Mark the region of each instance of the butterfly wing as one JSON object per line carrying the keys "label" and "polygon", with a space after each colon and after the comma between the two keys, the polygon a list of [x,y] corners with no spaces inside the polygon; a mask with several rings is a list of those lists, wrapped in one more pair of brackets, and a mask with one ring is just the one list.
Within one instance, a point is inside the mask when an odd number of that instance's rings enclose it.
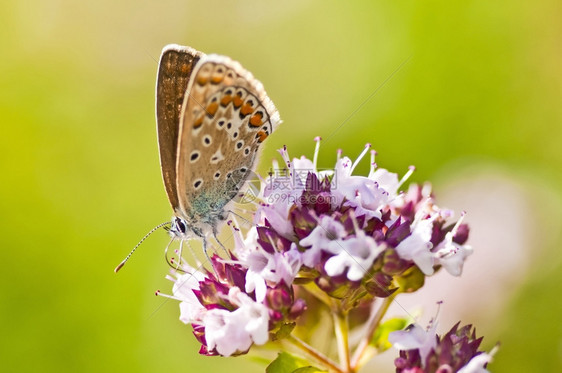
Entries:
{"label": "butterfly wing", "polygon": [[176,170],[177,152],[181,110],[190,77],[195,66],[199,60],[204,54],[192,48],[172,44],[164,47],[161,54],[158,70],[156,89],[156,112],[158,139],[162,175],[168,198],[174,210],[178,210],[179,204],[176,186]]}
{"label": "butterfly wing", "polygon": [[278,111],[267,95],[262,84],[238,63],[225,56],[209,55],[201,58],[194,70],[185,95],[180,119],[179,150],[177,164],[177,189],[179,204],[185,219],[192,223],[205,223],[214,227],[219,220],[223,219],[223,213],[226,206],[234,197],[255,167],[257,155],[260,145],[272,132],[280,122]]}

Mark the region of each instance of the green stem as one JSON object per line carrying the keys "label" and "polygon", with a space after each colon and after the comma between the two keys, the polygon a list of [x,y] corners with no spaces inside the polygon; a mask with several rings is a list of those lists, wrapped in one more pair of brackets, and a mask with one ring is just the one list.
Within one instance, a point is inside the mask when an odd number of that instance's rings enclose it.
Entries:
{"label": "green stem", "polygon": [[372,338],[382,319],[386,313],[388,309],[394,298],[394,295],[388,297],[384,299],[381,305],[367,327],[366,333],[359,343],[358,347],[356,349],[352,359],[351,366],[351,372],[356,372],[363,364],[363,359],[367,351]]}
{"label": "green stem", "polygon": [[324,292],[313,282],[311,282],[304,285],[302,287],[320,301],[327,306],[331,308],[333,305],[332,299]]}
{"label": "green stem", "polygon": [[338,351],[340,363],[346,373],[351,371],[350,359],[349,338],[349,333],[347,313],[341,313],[334,310],[332,313],[334,320],[334,326],[338,348]]}
{"label": "green stem", "polygon": [[339,373],[345,373],[338,365],[329,358],[306,343],[300,339],[290,334],[285,340],[291,343],[295,346],[303,351],[308,355],[313,358],[315,361],[331,371]]}

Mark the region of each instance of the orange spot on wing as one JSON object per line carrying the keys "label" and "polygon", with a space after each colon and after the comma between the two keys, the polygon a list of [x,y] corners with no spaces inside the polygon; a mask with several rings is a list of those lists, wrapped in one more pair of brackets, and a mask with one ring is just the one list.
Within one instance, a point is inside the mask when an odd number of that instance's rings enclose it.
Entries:
{"label": "orange spot on wing", "polygon": [[223,75],[214,75],[213,77],[212,75],[211,82],[212,84],[216,84],[220,83],[223,79]]}
{"label": "orange spot on wing", "polygon": [[206,111],[207,115],[211,118],[214,116],[218,109],[218,104],[217,102],[213,102],[207,106]]}
{"label": "orange spot on wing", "polygon": [[233,102],[234,106],[237,108],[238,108],[242,105],[243,101],[238,95],[234,97]]}
{"label": "orange spot on wing", "polygon": [[186,74],[189,70],[189,66],[186,64],[182,64],[181,68],[181,72],[184,74]]}
{"label": "orange spot on wing", "polygon": [[199,128],[203,123],[204,116],[201,116],[194,122],[193,127],[195,128]]}
{"label": "orange spot on wing", "polygon": [[268,134],[264,131],[259,131],[256,136],[258,138],[258,142],[260,143],[264,141],[268,136]]}
{"label": "orange spot on wing", "polygon": [[226,106],[233,100],[232,95],[226,95],[228,96],[224,96],[221,100],[221,104],[224,108]]}
{"label": "orange spot on wing", "polygon": [[208,77],[204,76],[199,76],[197,80],[197,83],[202,86],[208,83]]}
{"label": "orange spot on wing", "polygon": [[241,114],[245,116],[253,112],[253,107],[247,104],[244,104],[241,108],[240,110]]}
{"label": "orange spot on wing", "polygon": [[249,124],[254,127],[258,127],[262,125],[262,119],[263,115],[260,113],[256,113],[251,118],[250,117]]}

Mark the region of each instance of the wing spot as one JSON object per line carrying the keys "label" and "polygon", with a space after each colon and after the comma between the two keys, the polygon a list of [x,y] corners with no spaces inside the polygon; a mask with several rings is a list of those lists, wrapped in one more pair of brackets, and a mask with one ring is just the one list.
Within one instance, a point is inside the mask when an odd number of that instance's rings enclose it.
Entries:
{"label": "wing spot", "polygon": [[256,135],[255,137],[259,143],[263,142],[268,136],[267,132],[260,130]]}
{"label": "wing spot", "polygon": [[219,149],[211,156],[210,163],[212,164],[216,164],[225,159],[221,151],[221,149]]}
{"label": "wing spot", "polygon": [[190,162],[193,163],[197,161],[199,159],[200,153],[200,152],[196,150],[192,152],[190,156]]}
{"label": "wing spot", "polygon": [[241,108],[239,107],[243,104],[242,95],[243,97],[243,93],[242,91],[238,91],[235,96],[233,100],[233,104],[236,109]]}
{"label": "wing spot", "polygon": [[233,137],[234,139],[238,137],[238,133],[236,130],[233,134]]}
{"label": "wing spot", "polygon": [[247,147],[244,149],[244,153],[246,156],[249,155],[250,151],[250,149],[251,148]]}
{"label": "wing spot", "polygon": [[262,111],[258,111],[253,115],[251,116],[248,125],[251,127],[258,127],[263,124],[263,113]]}
{"label": "wing spot", "polygon": [[206,110],[207,115],[209,118],[213,118],[216,113],[218,109],[218,104],[215,99],[215,102],[210,103],[207,107]]}
{"label": "wing spot", "polygon": [[203,180],[202,179],[199,179],[195,180],[195,181],[193,185],[196,190],[200,188],[203,183]]}
{"label": "wing spot", "polygon": [[232,100],[232,96],[231,93],[227,93],[221,100],[221,105],[222,107],[226,107]]}
{"label": "wing spot", "polygon": [[231,121],[230,123],[229,121],[227,124],[227,129],[231,129],[232,125]]}
{"label": "wing spot", "polygon": [[218,171],[217,171],[214,176],[214,179],[217,180],[220,178],[221,173]]}
{"label": "wing spot", "polygon": [[201,116],[194,122],[193,127],[195,129],[199,128],[203,123],[204,117],[203,115]]}
{"label": "wing spot", "polygon": [[243,141],[238,141],[240,142],[237,142],[236,146],[237,150],[241,149],[244,144]]}
{"label": "wing spot", "polygon": [[203,138],[203,145],[207,147],[211,145],[212,141],[212,139],[210,135],[205,135]]}

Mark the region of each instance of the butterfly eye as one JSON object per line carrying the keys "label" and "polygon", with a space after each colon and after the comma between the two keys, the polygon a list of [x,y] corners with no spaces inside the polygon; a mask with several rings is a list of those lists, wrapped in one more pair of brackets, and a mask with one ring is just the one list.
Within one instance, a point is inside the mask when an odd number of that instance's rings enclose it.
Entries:
{"label": "butterfly eye", "polygon": [[178,218],[176,218],[174,222],[175,227],[174,228],[181,233],[186,233],[187,228],[185,224],[182,219]]}

